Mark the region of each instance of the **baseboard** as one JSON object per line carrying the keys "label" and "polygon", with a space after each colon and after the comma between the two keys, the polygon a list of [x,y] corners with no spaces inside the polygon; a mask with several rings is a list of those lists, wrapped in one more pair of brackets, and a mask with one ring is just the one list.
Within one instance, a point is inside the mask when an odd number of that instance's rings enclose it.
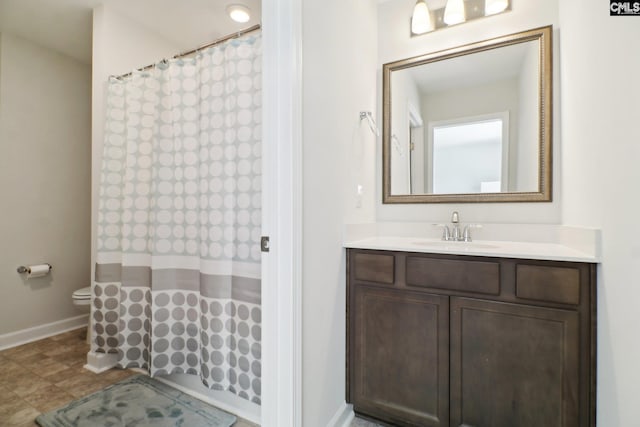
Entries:
{"label": "baseboard", "polygon": [[88,314],[84,314],[78,316],[38,326],[10,333],[6,334],[0,335],[0,351],[21,345],[80,328],[88,326]]}
{"label": "baseboard", "polygon": [[158,376],[153,378],[220,409],[226,411],[246,420],[257,424],[261,424],[261,410],[260,406],[237,396],[231,392],[210,390],[203,385],[199,377],[193,375],[181,374],[175,374],[168,376]]}
{"label": "baseboard", "polygon": [[343,402],[338,409],[327,425],[327,427],[349,427],[355,416],[352,405]]}

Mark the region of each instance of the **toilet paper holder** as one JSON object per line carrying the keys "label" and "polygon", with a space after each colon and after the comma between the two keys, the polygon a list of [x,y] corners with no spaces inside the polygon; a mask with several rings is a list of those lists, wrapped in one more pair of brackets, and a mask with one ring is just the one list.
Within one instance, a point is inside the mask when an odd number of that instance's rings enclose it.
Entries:
{"label": "toilet paper holder", "polygon": [[[29,266],[20,266],[17,268],[17,272],[20,274],[28,273],[29,275],[31,272],[31,270]],[[49,264],[48,263],[44,263],[49,266],[49,271],[51,271],[53,267]]]}

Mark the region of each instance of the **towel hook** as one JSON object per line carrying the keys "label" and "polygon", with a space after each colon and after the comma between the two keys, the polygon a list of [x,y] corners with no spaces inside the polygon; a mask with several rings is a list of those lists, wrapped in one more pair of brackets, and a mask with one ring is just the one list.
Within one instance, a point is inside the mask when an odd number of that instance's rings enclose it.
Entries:
{"label": "towel hook", "polygon": [[379,130],[374,120],[370,111],[364,111],[360,112],[360,120],[367,119],[370,128],[373,133],[377,136],[381,135],[380,134]]}

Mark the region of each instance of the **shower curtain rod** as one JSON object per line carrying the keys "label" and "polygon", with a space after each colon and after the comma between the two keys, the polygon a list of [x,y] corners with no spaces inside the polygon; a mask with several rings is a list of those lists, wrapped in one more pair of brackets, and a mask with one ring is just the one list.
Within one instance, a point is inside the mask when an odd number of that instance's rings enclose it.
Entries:
{"label": "shower curtain rod", "polygon": [[[244,29],[223,37],[215,40],[207,44],[191,50],[183,52],[173,56],[171,59],[176,59],[184,57],[198,52],[202,50],[216,45],[232,39],[240,37],[246,34],[260,29],[262,25],[258,24],[251,27]],[[136,69],[136,71],[145,71],[149,69],[154,68],[157,64],[154,63],[141,68]],[[112,76],[117,79],[122,79],[131,76],[134,72],[130,72],[117,76]]]}

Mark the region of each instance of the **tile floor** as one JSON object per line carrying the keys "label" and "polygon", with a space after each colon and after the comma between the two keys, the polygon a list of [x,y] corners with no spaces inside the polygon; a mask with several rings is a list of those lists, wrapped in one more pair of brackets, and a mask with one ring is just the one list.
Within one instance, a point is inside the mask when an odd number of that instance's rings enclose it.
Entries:
{"label": "tile floor", "polygon": [[[97,375],[83,368],[89,347],[86,341],[86,329],[79,329],[9,349],[0,352],[0,425],[4,427],[35,427],[34,419],[41,413],[47,412],[105,387],[137,373],[129,370],[112,369]],[[240,419],[233,427],[257,427],[257,425]]]}
{"label": "tile floor", "polygon": [[351,422],[350,427],[384,427],[383,425],[373,422],[357,417]]}

